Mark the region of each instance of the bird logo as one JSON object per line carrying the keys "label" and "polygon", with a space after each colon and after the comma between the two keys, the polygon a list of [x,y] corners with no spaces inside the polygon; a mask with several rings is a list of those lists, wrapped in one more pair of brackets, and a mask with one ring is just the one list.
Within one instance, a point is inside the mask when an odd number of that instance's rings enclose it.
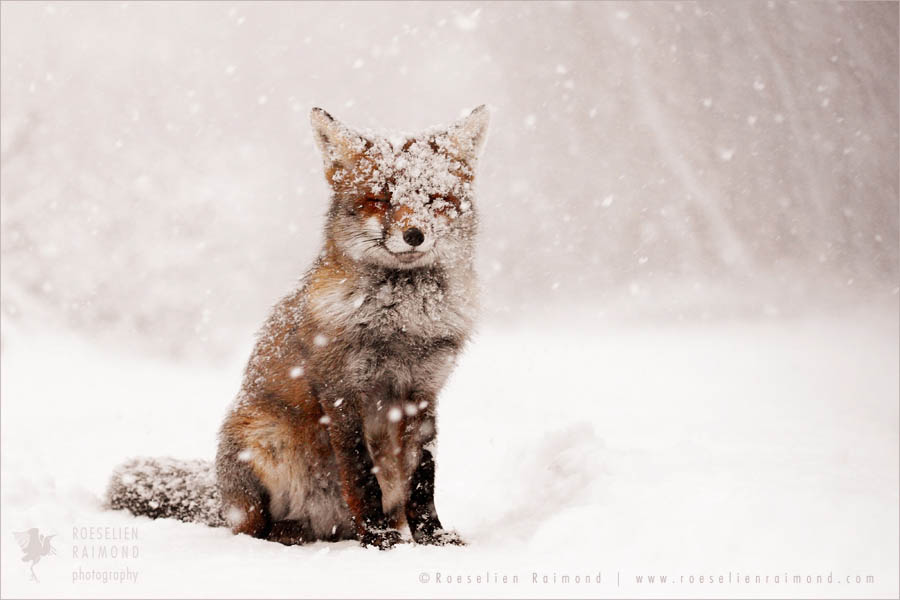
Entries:
{"label": "bird logo", "polygon": [[42,535],[37,528],[31,528],[26,531],[20,532],[14,532],[15,538],[23,553],[22,561],[31,563],[30,568],[32,581],[39,582],[34,570],[34,566],[40,561],[42,557],[56,554],[55,549],[51,545],[51,539],[56,535]]}

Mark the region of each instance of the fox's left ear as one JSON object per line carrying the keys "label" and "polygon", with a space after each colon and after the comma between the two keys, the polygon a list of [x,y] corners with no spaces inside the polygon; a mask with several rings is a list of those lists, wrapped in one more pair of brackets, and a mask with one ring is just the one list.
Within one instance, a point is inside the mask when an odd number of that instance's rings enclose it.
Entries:
{"label": "fox's left ear", "polygon": [[460,158],[470,163],[475,163],[486,140],[489,121],[489,113],[485,105],[481,105],[473,110],[470,114],[450,127],[448,133],[455,149]]}
{"label": "fox's left ear", "polygon": [[313,108],[310,114],[310,119],[316,143],[322,154],[329,180],[335,169],[341,167],[350,168],[360,153],[366,149],[366,141],[346,126],[335,119],[327,112],[320,108]]}

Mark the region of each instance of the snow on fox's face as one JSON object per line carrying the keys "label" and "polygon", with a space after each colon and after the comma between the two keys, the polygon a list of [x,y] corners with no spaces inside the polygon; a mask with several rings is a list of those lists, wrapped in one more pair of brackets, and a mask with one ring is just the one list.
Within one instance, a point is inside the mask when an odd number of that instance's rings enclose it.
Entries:
{"label": "snow on fox's face", "polygon": [[313,109],[311,119],[316,139],[324,157],[326,176],[334,192],[328,223],[328,237],[343,254],[355,261],[395,269],[408,269],[470,260],[476,223],[472,183],[478,153],[484,141],[488,119],[486,108],[480,107],[463,120],[449,127],[432,129],[416,136],[406,136],[396,139],[372,133],[352,131],[320,109]]}

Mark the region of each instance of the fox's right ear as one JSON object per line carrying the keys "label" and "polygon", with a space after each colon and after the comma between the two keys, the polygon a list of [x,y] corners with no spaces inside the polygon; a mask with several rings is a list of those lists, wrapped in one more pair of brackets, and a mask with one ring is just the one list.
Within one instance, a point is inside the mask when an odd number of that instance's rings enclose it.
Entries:
{"label": "fox's right ear", "polygon": [[480,105],[467,116],[450,127],[448,132],[457,156],[470,164],[474,164],[478,157],[486,139],[489,120],[489,111],[485,105]]}
{"label": "fox's right ear", "polygon": [[315,140],[322,154],[328,178],[330,179],[335,170],[341,167],[350,168],[360,153],[366,149],[366,143],[362,138],[347,127],[335,119],[327,112],[320,108],[313,108],[310,114],[310,118]]}

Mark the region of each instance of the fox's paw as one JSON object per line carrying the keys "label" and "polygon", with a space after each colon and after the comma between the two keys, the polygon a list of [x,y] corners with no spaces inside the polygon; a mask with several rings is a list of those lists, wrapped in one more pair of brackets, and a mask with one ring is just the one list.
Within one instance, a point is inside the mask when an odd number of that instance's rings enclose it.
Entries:
{"label": "fox's paw", "polygon": [[360,538],[360,544],[364,547],[374,547],[380,550],[386,550],[391,548],[395,545],[403,542],[402,537],[400,532],[394,529],[369,529]]}
{"label": "fox's paw", "polygon": [[275,522],[267,537],[268,540],[285,545],[301,545],[307,543],[305,532],[302,526],[298,521],[288,520],[284,520]]}
{"label": "fox's paw", "polygon": [[444,546],[448,545],[465,546],[465,541],[454,531],[440,529],[430,533],[420,532],[415,538],[416,544]]}

